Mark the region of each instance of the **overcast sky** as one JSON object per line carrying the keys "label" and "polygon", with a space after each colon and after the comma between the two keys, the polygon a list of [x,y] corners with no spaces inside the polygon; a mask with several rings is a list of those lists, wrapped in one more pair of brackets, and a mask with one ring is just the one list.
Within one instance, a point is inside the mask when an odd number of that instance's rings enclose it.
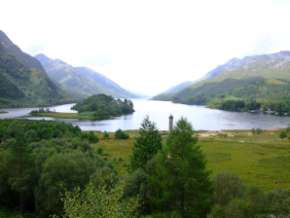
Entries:
{"label": "overcast sky", "polygon": [[163,91],[172,86],[187,80],[196,80],[205,75],[208,71],[234,57],[243,57],[247,55],[276,52],[280,50],[290,50],[290,0],[217,0],[109,0],[1,0],[0,29],[7,33],[10,38],[26,52],[31,54],[44,53],[53,58],[58,58],[75,66],[87,66],[107,76],[129,90],[149,95],[153,95]]}

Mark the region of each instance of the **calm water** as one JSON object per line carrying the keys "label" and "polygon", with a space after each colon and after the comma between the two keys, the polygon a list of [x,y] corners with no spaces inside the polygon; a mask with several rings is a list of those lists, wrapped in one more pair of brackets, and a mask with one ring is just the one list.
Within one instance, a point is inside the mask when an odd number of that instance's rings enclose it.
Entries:
{"label": "calm water", "polygon": [[[290,122],[290,117],[281,117],[269,115],[244,113],[230,112],[221,111],[221,110],[210,109],[200,106],[191,106],[159,101],[143,100],[137,99],[139,100],[133,100],[136,112],[131,115],[122,116],[114,119],[101,121],[89,121],[67,120],[48,118],[37,118],[33,117],[28,119],[38,119],[57,120],[71,123],[78,126],[83,130],[87,131],[89,130],[114,131],[120,128],[125,130],[134,129],[138,129],[143,119],[147,115],[156,123],[159,129],[164,130],[168,130],[168,116],[173,113],[175,121],[183,116],[189,120],[195,129],[200,130],[211,130],[234,129],[245,129],[260,128],[264,129],[273,128],[279,128],[286,127]],[[22,108],[18,109],[5,109],[8,113],[4,114],[0,114],[0,118],[10,118],[21,117],[26,115],[35,108]],[[75,112],[70,109],[74,104],[67,104],[58,106],[50,107],[50,110],[58,112]]]}

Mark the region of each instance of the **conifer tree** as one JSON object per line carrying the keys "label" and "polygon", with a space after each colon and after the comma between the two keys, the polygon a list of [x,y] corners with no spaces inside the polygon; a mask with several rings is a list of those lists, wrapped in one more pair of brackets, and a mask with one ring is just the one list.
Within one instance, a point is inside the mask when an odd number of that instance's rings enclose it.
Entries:
{"label": "conifer tree", "polygon": [[161,136],[155,124],[149,120],[149,119],[148,115],[143,121],[139,130],[139,135],[134,143],[133,154],[131,158],[131,166],[129,170],[134,171],[139,168],[144,168],[147,162],[161,149],[162,141]]}
{"label": "conifer tree", "polygon": [[197,138],[193,136],[193,130],[191,124],[184,119],[180,119],[170,133],[167,142],[167,146],[147,165],[149,174],[148,181],[149,185],[148,189],[151,190],[151,201],[154,212],[166,212],[170,211],[174,214],[178,214],[178,216],[183,218],[192,217],[201,218],[206,217],[209,212],[212,205],[212,197],[213,191],[211,182],[209,176],[210,174],[206,168],[206,162],[204,156],[197,143]]}

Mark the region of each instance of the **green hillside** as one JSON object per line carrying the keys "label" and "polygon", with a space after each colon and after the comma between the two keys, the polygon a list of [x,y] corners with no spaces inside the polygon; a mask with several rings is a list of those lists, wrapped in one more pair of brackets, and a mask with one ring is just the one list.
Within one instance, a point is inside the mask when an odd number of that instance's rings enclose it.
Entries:
{"label": "green hillside", "polygon": [[164,92],[158,95],[153,98],[155,100],[159,100],[161,99],[165,101],[168,100],[177,93],[185,89],[186,88],[187,88],[193,84],[194,83],[190,81],[186,81],[184,82],[179,84],[173,87],[172,87]]}
{"label": "green hillside", "polygon": [[262,111],[279,115],[288,115],[290,112],[290,52],[282,51],[282,52],[266,55],[252,56],[241,59],[233,59],[226,63],[209,72],[203,80],[194,84],[187,88],[173,95],[163,95],[157,100],[170,100],[181,103],[187,104],[206,105],[215,108],[219,108],[224,110],[237,111]]}
{"label": "green hillside", "polygon": [[4,32],[0,31],[0,107],[30,106],[35,105],[43,105],[52,104],[64,101],[64,97],[59,87],[56,86],[47,76],[45,71],[36,59],[23,52],[15,45],[9,39]]}

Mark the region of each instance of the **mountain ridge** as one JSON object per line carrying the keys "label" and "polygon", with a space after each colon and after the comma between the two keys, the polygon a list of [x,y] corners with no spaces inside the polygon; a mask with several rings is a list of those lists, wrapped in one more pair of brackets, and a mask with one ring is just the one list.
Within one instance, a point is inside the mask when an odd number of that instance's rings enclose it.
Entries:
{"label": "mountain ridge", "polygon": [[46,70],[50,79],[60,86],[65,90],[70,93],[80,98],[84,98],[96,94],[104,94],[111,95],[115,97],[119,97],[134,98],[138,96],[126,90],[116,83],[110,79],[103,75],[87,67],[75,67],[59,59],[52,59],[47,56],[43,54],[39,54],[35,56],[41,63]]}
{"label": "mountain ridge", "polygon": [[34,106],[39,105],[46,105],[65,101],[65,94],[63,94],[61,89],[52,82],[48,77],[40,62],[28,54],[24,53],[17,45],[13,43],[3,31],[0,31],[0,76],[1,80],[0,95],[0,107]]}
{"label": "mountain ridge", "polygon": [[280,114],[290,114],[290,51],[280,51],[280,52],[268,54],[248,56],[241,59],[235,58],[230,60],[224,64],[217,67],[207,73],[203,80],[197,82],[173,95],[166,95],[161,98],[153,98],[159,100],[169,100],[180,103],[189,104],[206,105],[210,107],[235,111],[271,111]]}

